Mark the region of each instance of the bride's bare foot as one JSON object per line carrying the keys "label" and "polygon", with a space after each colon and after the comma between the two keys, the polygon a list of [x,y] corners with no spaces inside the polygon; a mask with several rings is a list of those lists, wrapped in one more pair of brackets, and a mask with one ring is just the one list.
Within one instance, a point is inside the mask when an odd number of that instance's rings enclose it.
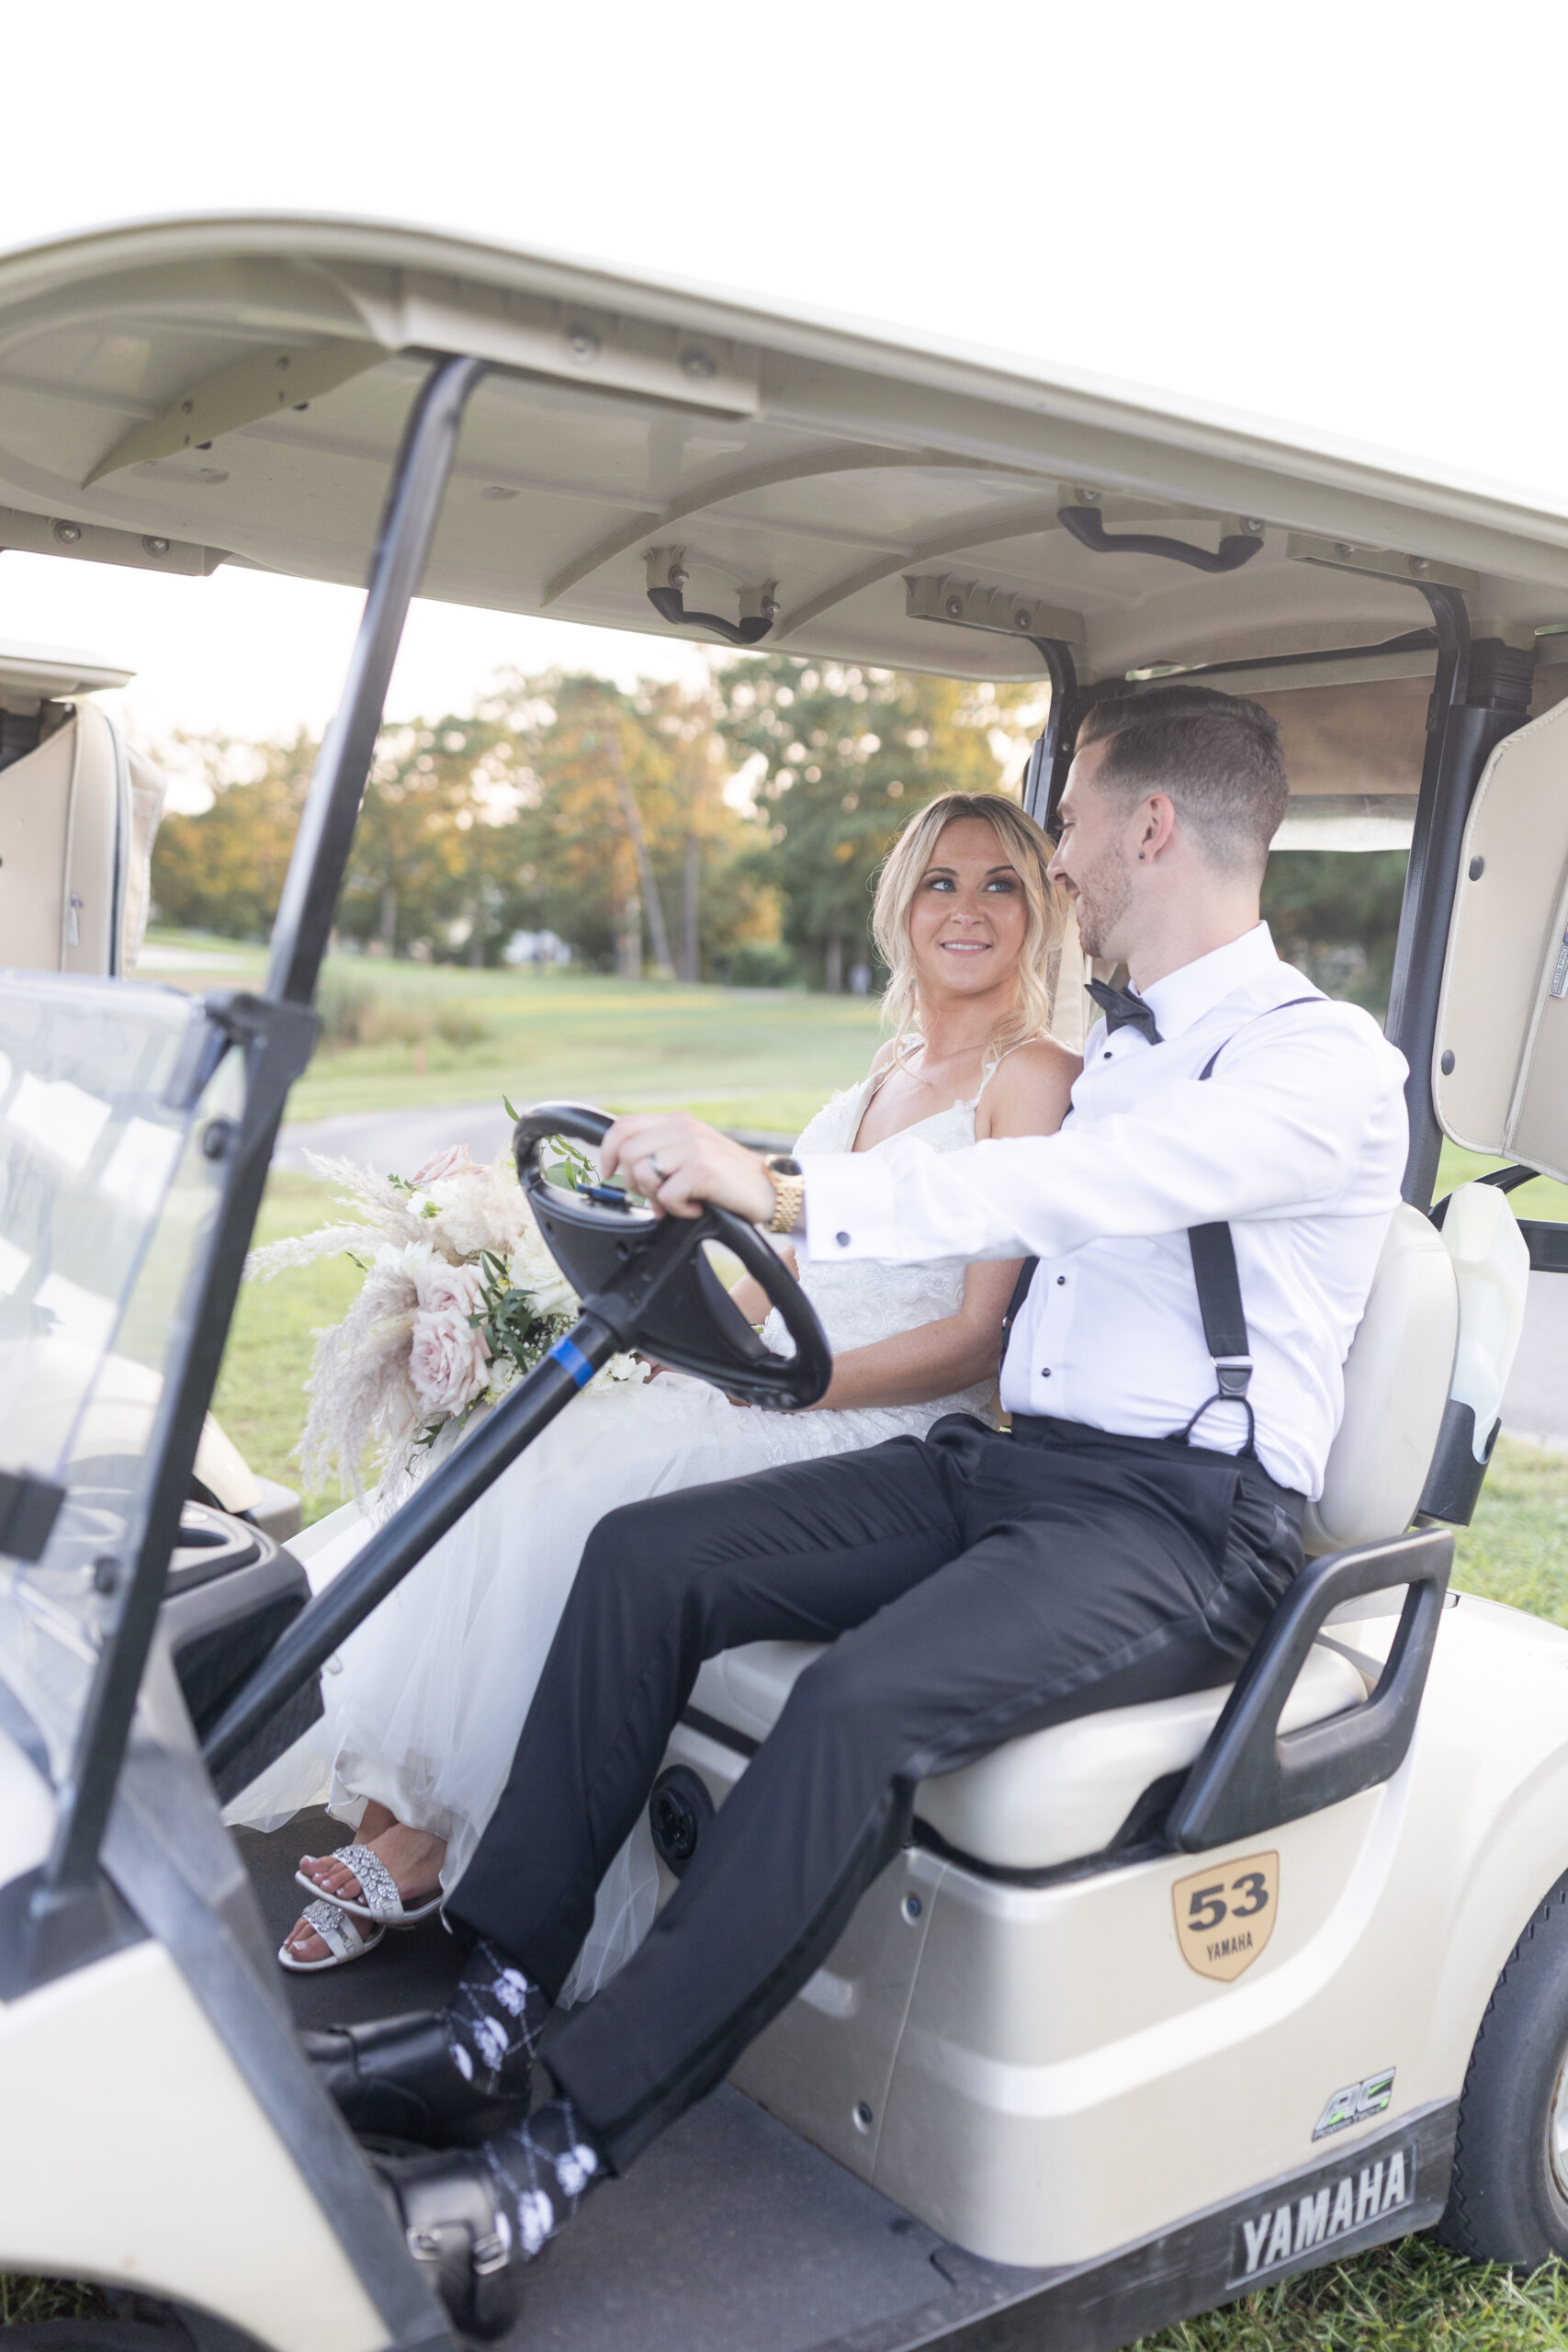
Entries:
{"label": "bride's bare foot", "polygon": [[[356,1839],[383,1861],[405,1906],[411,1908],[438,1894],[446,1842],[439,1838],[399,1823],[383,1805],[368,1804]],[[333,1857],[304,1856],[299,1869],[329,1899],[363,1900],[362,1890],[352,1871]],[[329,1946],[302,1916],[286,1938],[286,1949],[296,1961],[308,1964],[330,1958]]]}

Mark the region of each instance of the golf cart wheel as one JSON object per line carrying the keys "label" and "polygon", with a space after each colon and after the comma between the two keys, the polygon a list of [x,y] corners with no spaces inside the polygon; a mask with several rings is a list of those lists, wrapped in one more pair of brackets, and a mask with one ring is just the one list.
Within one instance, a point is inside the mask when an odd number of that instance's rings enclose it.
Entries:
{"label": "golf cart wheel", "polygon": [[1568,1881],[1564,1875],[1532,1916],[1499,1976],[1474,2044],[1461,2098],[1450,2199],[1438,2234],[1470,2258],[1533,2270],[1551,2258],[1568,2256]]}

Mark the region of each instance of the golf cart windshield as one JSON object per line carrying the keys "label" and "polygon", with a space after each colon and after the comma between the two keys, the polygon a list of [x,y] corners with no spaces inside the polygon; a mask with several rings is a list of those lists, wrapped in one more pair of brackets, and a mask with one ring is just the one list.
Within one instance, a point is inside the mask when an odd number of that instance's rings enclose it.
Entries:
{"label": "golf cart windshield", "polygon": [[209,1023],[198,1001],[159,988],[9,973],[0,989],[0,1408],[8,1434],[7,1558],[0,1563],[0,1678],[42,1736],[56,1777],[63,1775],[79,1731],[99,1646],[118,1616],[118,1597],[140,1544],[166,1369],[186,1340],[192,1270],[205,1252],[220,1196],[220,1168],[202,1151],[201,1137],[235,1078],[225,1069],[185,1108]]}

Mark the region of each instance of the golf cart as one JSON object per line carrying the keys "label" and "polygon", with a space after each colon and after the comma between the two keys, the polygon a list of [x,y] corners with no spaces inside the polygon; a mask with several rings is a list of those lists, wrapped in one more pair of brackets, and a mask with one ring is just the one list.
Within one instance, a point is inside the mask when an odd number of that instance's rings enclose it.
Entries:
{"label": "golf cart", "polygon": [[[416,588],[459,602],[980,680],[1049,676],[1052,702],[1024,791],[1048,824],[1083,712],[1104,691],[1179,673],[1256,694],[1285,730],[1294,835],[1339,846],[1412,840],[1388,1029],[1411,1065],[1405,1189],[1347,1367],[1347,1412],[1309,1527],[1311,1558],[1234,1688],[1091,1717],[1018,1742],[919,1792],[914,1833],[817,1974],[717,2091],[597,2198],[527,2282],[512,2341],[605,2351],[894,2352],[938,2342],[1110,2347],[1269,2281],[1435,2222],[1472,2254],[1532,2264],[1568,2244],[1568,1633],[1447,1589],[1453,1536],[1481,1491],[1529,1268],[1568,1272],[1565,1228],[1515,1221],[1508,1186],[1568,1168],[1567,1053],[1568,522],[1492,493],[1007,363],[410,230],[334,221],[223,219],[86,235],[0,260],[0,546],[199,575],[233,561],[370,586],[343,700],[307,800],[262,989],[190,999],[113,978],[19,972],[0,979],[0,2265],[104,2280],[180,2343],[368,2352],[451,2340],[433,2282],[453,2248],[400,2228],[299,2046],[298,2026],[423,2006],[457,1973],[439,1933],[325,1985],[276,1971],[299,1846],[228,1836],[220,1808],[297,1735],[335,1649],[615,1348],[637,1344],[783,1410],[822,1393],[821,1334],[779,1263],[717,1216],[676,1232],[547,1181],[543,1139],[603,1130],[581,1106],[542,1106],[519,1125],[520,1170],[584,1307],[581,1322],[321,1590],[216,1511],[194,1543],[180,1515],[278,1124],[316,1030],[311,1005],[404,615]],[[774,1643],[710,1659],[652,1794],[653,1834],[672,1883],[813,1653]],[[794,1358],[768,1357],[704,1272],[705,1241],[728,1237],[764,1273],[795,1335]],[[142,1365],[158,1400],[139,1451],[84,1437],[108,1366]],[[1442,1135],[1512,1165],[1432,1211]],[[461,2247],[472,2327],[493,2325],[496,2260]]]}
{"label": "golf cart", "polygon": [[[130,684],[133,672],[73,650],[0,639],[0,933],[6,968],[121,978],[137,971],[151,906],[151,855],[169,779],[127,739],[115,715],[89,697]],[[278,1481],[259,1477],[209,1413],[204,1422],[191,1477],[191,1499],[239,1515],[281,1542],[300,1527],[299,1498]],[[99,1376],[93,1401],[94,1442],[78,1432],[77,1452],[145,1446],[157,1383],[147,1368],[125,1361]]]}

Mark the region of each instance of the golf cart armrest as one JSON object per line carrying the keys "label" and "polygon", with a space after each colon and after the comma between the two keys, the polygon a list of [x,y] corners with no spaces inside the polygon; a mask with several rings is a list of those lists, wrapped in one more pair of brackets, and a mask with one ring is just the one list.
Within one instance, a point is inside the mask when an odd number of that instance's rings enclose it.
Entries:
{"label": "golf cart armrest", "polygon": [[[1393,1776],[1409,1749],[1441,1615],[1452,1558],[1453,1536],[1446,1530],[1429,1529],[1310,1561],[1280,1600],[1169,1813],[1167,1838],[1177,1851],[1200,1851],[1247,1838],[1344,1800]],[[1345,1603],[1399,1584],[1409,1587],[1385,1666],[1366,1704],[1286,1735],[1280,1734],[1279,1720],[1310,1648],[1329,1615]]]}

